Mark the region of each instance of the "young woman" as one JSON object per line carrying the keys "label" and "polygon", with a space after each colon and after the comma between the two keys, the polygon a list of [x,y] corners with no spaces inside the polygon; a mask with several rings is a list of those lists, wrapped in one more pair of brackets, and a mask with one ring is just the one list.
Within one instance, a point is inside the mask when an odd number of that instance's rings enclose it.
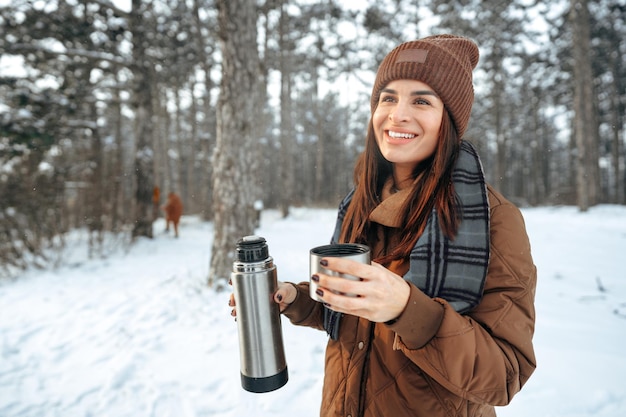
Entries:
{"label": "young woman", "polygon": [[[534,304],[536,273],[521,212],[485,182],[480,161],[473,147],[462,139],[468,123],[473,99],[472,72],[478,61],[478,48],[470,39],[449,35],[439,35],[401,44],[388,54],[379,67],[371,98],[372,117],[366,135],[366,148],[355,169],[355,188],[341,203],[333,241],[364,243],[371,248],[373,261],[370,266],[339,258],[325,258],[320,262],[328,269],[360,277],[358,282],[320,274],[311,277],[319,286],[317,293],[324,303],[313,301],[308,294],[309,283],[280,283],[275,300],[292,323],[326,330],[330,336],[327,348],[321,416],[413,416],[494,416],[494,406],[507,405],[536,369],[532,340],[535,319]],[[358,294],[351,298],[340,293]]]}

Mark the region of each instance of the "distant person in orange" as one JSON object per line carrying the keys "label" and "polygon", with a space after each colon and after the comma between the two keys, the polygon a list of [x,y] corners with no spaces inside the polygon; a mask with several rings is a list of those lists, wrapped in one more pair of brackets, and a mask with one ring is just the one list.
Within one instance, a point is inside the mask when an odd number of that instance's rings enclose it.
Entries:
{"label": "distant person in orange", "polygon": [[166,227],[165,231],[169,232],[170,227],[170,223],[172,223],[174,229],[175,237],[179,236],[178,228],[181,215],[182,215],[183,207],[181,200],[179,196],[173,192],[168,193],[167,203],[162,207],[165,213],[166,223]]}
{"label": "distant person in orange", "polygon": [[153,187],[153,195],[152,199],[153,203],[153,219],[157,219],[159,216],[160,196],[160,190],[158,186]]}

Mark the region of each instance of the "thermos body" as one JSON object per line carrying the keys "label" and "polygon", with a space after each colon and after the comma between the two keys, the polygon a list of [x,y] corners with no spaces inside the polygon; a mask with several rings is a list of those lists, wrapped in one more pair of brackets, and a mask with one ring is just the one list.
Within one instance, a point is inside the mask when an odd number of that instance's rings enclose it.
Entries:
{"label": "thermos body", "polygon": [[266,246],[259,252],[256,247],[254,253],[238,254],[238,259],[234,262],[231,277],[236,305],[240,355],[240,363],[242,387],[248,391],[258,393],[273,391],[285,385],[288,380],[288,373],[284,351],[279,306],[273,301],[273,296],[277,289],[277,272],[272,258],[267,253],[267,246],[263,238],[251,236],[238,241],[238,252],[243,244],[245,251],[254,245]]}

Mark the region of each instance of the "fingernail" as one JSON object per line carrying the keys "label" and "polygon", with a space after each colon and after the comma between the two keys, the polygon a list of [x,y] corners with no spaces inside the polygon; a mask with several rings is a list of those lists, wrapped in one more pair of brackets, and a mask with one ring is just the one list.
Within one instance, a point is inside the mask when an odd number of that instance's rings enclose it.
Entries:
{"label": "fingernail", "polygon": [[279,302],[281,302],[283,298],[284,297],[280,294],[277,294],[276,298],[277,298]]}
{"label": "fingernail", "polygon": [[327,267],[328,265],[328,261],[325,259],[323,259],[320,261],[320,265],[324,267]]}
{"label": "fingernail", "polygon": [[312,275],[311,280],[315,282],[319,282],[319,276],[317,274],[313,274],[315,275]]}
{"label": "fingernail", "polygon": [[316,292],[317,295],[321,297],[325,296],[324,295],[324,293],[321,289],[317,289]]}

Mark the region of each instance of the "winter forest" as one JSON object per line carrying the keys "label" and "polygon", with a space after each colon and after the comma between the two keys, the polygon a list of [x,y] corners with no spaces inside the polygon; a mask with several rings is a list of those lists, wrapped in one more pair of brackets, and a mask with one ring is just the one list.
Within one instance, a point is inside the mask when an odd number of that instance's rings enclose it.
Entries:
{"label": "winter forest", "polygon": [[335,207],[351,186],[354,160],[361,150],[369,115],[369,94],[378,63],[397,43],[437,33],[455,33],[475,39],[482,53],[474,81],[476,92],[472,120],[465,136],[479,148],[489,182],[520,206],[575,205],[583,212],[598,204],[626,204],[626,4],[621,0],[485,0],[353,0],[0,0],[0,275],[10,275],[26,267],[54,265],[70,230],[83,229],[89,233],[89,254],[103,257],[111,247],[132,243],[136,237],[153,237],[153,223],[168,192],[176,192],[183,200],[184,212],[215,222],[209,285],[230,270],[229,252],[236,237],[255,231],[255,203],[278,210],[286,217],[292,207]]}

